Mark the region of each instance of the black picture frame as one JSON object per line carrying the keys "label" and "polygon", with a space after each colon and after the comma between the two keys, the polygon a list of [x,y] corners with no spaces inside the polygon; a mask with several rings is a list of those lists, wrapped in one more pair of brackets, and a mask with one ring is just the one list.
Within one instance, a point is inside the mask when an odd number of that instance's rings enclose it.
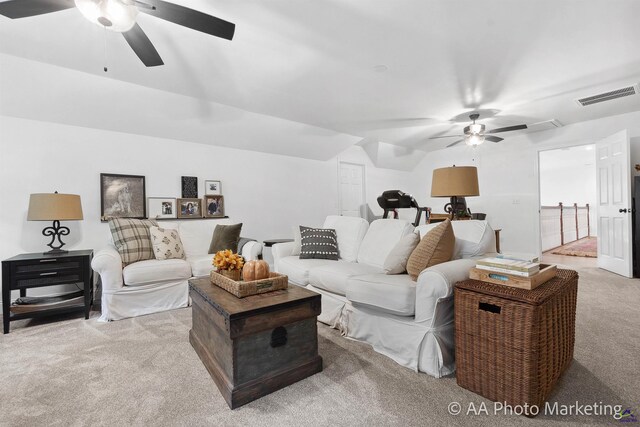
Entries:
{"label": "black picture frame", "polygon": [[190,176],[182,176],[181,182],[182,198],[198,198],[198,183],[197,185],[198,178]]}
{"label": "black picture frame", "polygon": [[147,217],[146,195],[145,182],[145,176],[137,175],[129,175],[105,173],[100,173],[101,220],[106,222],[110,218],[130,218],[143,219]]}

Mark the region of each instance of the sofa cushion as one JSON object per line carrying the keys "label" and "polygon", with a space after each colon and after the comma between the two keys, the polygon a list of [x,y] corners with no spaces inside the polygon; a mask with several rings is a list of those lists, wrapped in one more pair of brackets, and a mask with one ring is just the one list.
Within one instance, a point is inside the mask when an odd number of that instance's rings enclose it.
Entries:
{"label": "sofa cushion", "polygon": [[238,253],[238,244],[240,237],[242,226],[244,224],[240,223],[239,224],[227,225],[218,224],[215,228],[213,232],[211,241],[208,252],[210,254],[214,254],[222,250],[230,250],[234,253]]}
{"label": "sofa cushion", "polygon": [[176,229],[168,229],[152,226],[150,229],[150,234],[155,258],[159,260],[170,259],[184,259],[185,257],[184,249],[178,232]]}
{"label": "sofa cushion", "polygon": [[451,260],[454,252],[455,238],[450,220],[447,219],[428,232],[422,239],[410,256],[407,265],[407,271],[413,280],[415,281],[422,270],[435,265]]}
{"label": "sofa cushion", "polygon": [[335,265],[337,261],[322,259],[301,259],[297,256],[289,256],[280,259],[278,262],[278,273],[284,274],[288,276],[290,282],[300,286],[306,286],[309,282],[309,270],[313,268],[329,264]]}
{"label": "sofa cushion", "polygon": [[309,284],[315,287],[337,294],[345,296],[346,292],[347,282],[350,277],[366,274],[381,273],[381,268],[365,264],[342,261],[312,268],[309,273]]}
{"label": "sofa cushion", "polygon": [[149,229],[152,226],[157,226],[156,222],[151,220],[134,219],[128,218],[111,218],[109,221],[109,226],[113,239],[114,245],[118,251],[121,257],[123,266],[140,261],[147,260],[155,259]]}
{"label": "sofa cushion", "polygon": [[347,280],[346,296],[348,300],[355,304],[364,304],[396,315],[405,316],[413,316],[415,312],[416,283],[406,274],[398,275],[387,275],[382,273],[380,274],[371,274],[355,276]]}
{"label": "sofa cushion", "polygon": [[394,219],[379,219],[371,223],[363,240],[360,246],[357,258],[357,262],[379,267],[381,270],[388,255],[400,239],[414,231],[414,226],[407,221]]}
{"label": "sofa cushion", "polygon": [[324,220],[323,228],[330,228],[336,230],[339,254],[340,259],[350,262],[356,262],[359,249],[362,241],[368,229],[369,225],[367,221],[362,218],[345,216],[331,215]]}
{"label": "sofa cushion", "polygon": [[185,280],[191,278],[191,268],[188,262],[182,259],[178,259],[156,260],[156,259],[137,262],[126,266],[123,270],[123,277],[125,286],[136,286],[180,280]]}
{"label": "sofa cushion", "polygon": [[196,277],[201,276],[208,276],[214,268],[212,263],[213,255],[206,254],[206,255],[191,256],[187,260],[191,267],[192,276]]}
{"label": "sofa cushion", "polygon": [[319,259],[338,260],[338,248],[336,236],[336,231],[332,229],[320,229],[300,226],[301,244],[300,259]]}
{"label": "sofa cushion", "polygon": [[[193,256],[197,256],[208,253],[213,233],[216,226],[221,224],[225,225],[230,223],[228,219],[217,219],[213,220],[209,219],[191,219],[178,222],[178,229],[185,251],[187,258]],[[173,228],[168,225],[165,226],[168,228]]]}
{"label": "sofa cushion", "polygon": [[384,262],[383,269],[385,273],[390,275],[395,274],[400,274],[405,273],[408,259],[420,240],[419,234],[415,233],[411,233],[401,238],[388,255]]}
{"label": "sofa cushion", "polygon": [[[487,221],[483,220],[463,220],[461,221],[452,221],[452,224],[456,242],[452,259],[469,258],[480,256],[495,251],[495,233]],[[416,228],[422,237],[429,231],[439,224],[438,223],[422,225]]]}

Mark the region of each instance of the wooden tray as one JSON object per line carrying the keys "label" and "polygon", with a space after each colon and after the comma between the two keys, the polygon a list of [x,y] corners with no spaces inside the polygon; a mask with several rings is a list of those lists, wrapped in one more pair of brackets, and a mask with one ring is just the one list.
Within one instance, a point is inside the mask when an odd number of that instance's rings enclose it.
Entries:
{"label": "wooden tray", "polygon": [[229,292],[239,298],[288,288],[288,277],[279,273],[271,272],[269,278],[252,281],[235,281],[226,277],[215,271],[211,271],[210,276],[211,283]]}
{"label": "wooden tray", "polygon": [[473,279],[491,283],[514,287],[522,289],[531,290],[550,280],[556,276],[557,269],[557,265],[540,264],[540,271],[536,274],[530,277],[526,277],[498,272],[494,272],[482,269],[475,268],[471,268],[469,276]]}

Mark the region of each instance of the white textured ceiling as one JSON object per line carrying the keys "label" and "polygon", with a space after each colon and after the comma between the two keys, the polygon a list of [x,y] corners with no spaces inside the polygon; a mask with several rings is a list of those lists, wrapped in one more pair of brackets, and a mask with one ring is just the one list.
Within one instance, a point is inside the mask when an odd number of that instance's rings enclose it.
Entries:
{"label": "white textured ceiling", "polygon": [[[426,140],[429,136],[460,132],[464,124],[450,121],[473,109],[498,110],[495,117],[482,121],[491,127],[556,119],[566,124],[640,110],[640,95],[580,108],[573,99],[640,82],[640,24],[640,0],[539,0],[533,1],[471,0],[271,0],[265,1],[175,0],[181,4],[236,23],[236,35],[231,43],[142,14],[138,21],[156,47],[166,66],[145,69],[120,35],[104,31],[85,20],[76,9],[20,20],[0,19],[0,52],[94,75],[105,82],[103,89],[121,97],[141,95],[130,84],[163,91],[179,104],[186,97],[210,106],[221,104],[254,113],[309,125],[304,131],[327,129],[341,142],[327,146],[326,156],[318,153],[322,148],[300,147],[293,137],[274,148],[273,152],[288,152],[302,157],[321,158],[333,155],[341,147],[359,142],[382,166],[402,168],[402,158],[441,148],[453,140]],[[86,101],[65,107],[67,123],[82,125],[95,125]],[[122,131],[155,135],[159,130],[152,119],[123,125]],[[144,115],[162,117],[170,126],[166,103],[146,103]],[[28,107],[12,97],[11,105],[3,104],[3,114],[28,115]],[[247,140],[243,148],[271,151],[262,139]],[[208,128],[204,125],[200,137],[194,129],[184,138],[203,143]],[[103,73],[105,36],[109,73]],[[118,111],[114,108],[111,129],[118,127]],[[198,121],[215,121],[214,115],[199,115]],[[109,84],[108,78],[128,83]],[[388,69],[380,73],[379,64]],[[4,88],[12,83],[5,78]]]}

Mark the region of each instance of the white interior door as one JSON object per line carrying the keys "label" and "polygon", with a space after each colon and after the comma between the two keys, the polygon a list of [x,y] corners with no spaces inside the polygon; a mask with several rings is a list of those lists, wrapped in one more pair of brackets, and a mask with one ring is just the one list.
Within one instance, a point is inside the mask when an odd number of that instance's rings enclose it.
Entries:
{"label": "white interior door", "polygon": [[598,206],[597,213],[598,235],[598,267],[602,268],[627,277],[632,277],[632,252],[631,195],[630,147],[629,143],[628,132],[624,130],[604,139],[596,144],[597,154],[596,158],[597,176],[597,196]]}
{"label": "white interior door", "polygon": [[344,162],[339,162],[339,181],[340,203],[340,215],[347,216],[352,216],[366,218],[365,206],[366,206],[364,186],[364,165]]}

